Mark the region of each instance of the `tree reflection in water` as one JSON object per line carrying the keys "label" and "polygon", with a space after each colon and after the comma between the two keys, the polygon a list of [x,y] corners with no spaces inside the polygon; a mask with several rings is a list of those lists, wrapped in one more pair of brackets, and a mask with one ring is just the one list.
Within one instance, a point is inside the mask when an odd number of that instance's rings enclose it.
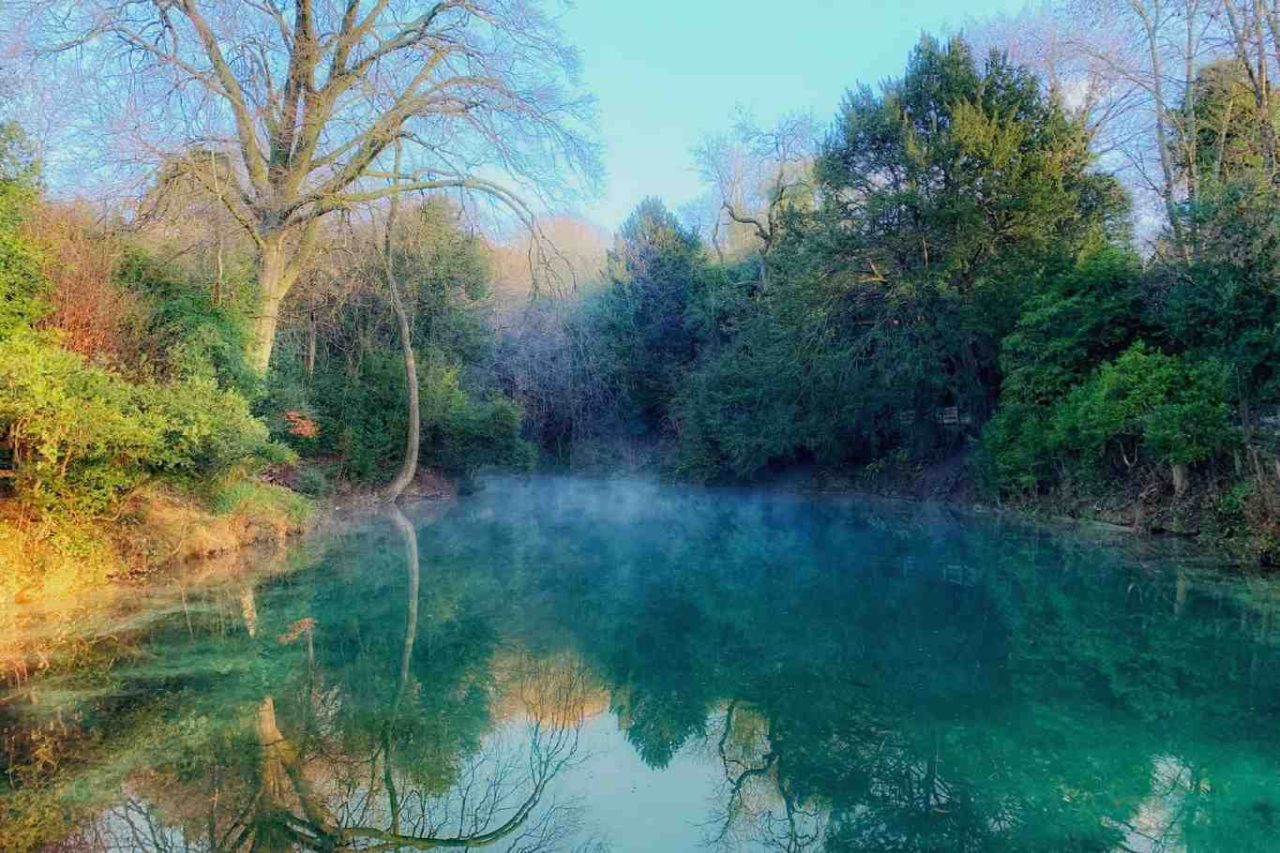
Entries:
{"label": "tree reflection in water", "polygon": [[[547,801],[547,785],[576,759],[578,730],[530,722],[526,734],[501,733],[487,740],[480,753],[467,757],[455,786],[435,792],[413,782],[412,773],[390,765],[385,756],[303,755],[276,726],[270,697],[259,710],[260,766],[259,776],[241,791],[243,802],[228,803],[231,818],[219,822],[217,797],[232,792],[225,786],[214,785],[214,802],[206,800],[204,791],[148,791],[146,797],[133,796],[99,814],[70,841],[72,849],[119,850],[405,850],[484,847],[522,851],[565,850],[581,828],[580,808],[573,803]],[[196,812],[209,805],[207,831],[169,821],[174,814]]]}
{"label": "tree reflection in water", "polygon": [[[124,785],[130,796],[99,813],[68,842],[73,846],[107,850],[417,850],[484,847],[500,850],[538,851],[583,846],[579,806],[548,796],[549,783],[578,760],[582,709],[589,700],[589,682],[580,666],[547,671],[546,665],[528,658],[505,664],[521,672],[515,699],[507,703],[506,717],[458,762],[448,781],[438,777],[436,768],[417,767],[410,742],[424,733],[413,722],[421,693],[450,686],[420,683],[414,676],[414,653],[419,626],[421,572],[417,530],[396,507],[388,515],[402,542],[406,581],[402,638],[393,689],[382,703],[346,694],[340,681],[330,683],[316,666],[312,632],[325,630],[312,615],[297,620],[274,641],[281,647],[303,642],[307,650],[303,676],[279,687],[300,689],[304,700],[292,724],[280,721],[275,694],[265,695],[252,712],[252,722],[229,734],[234,747],[185,756],[131,774]],[[259,612],[253,590],[242,586],[237,593],[246,638],[259,636]],[[374,716],[343,714],[353,703]],[[245,733],[252,730],[254,748],[247,749]],[[343,726],[358,719],[363,731]],[[174,744],[178,751],[195,743]]]}
{"label": "tree reflection in water", "polygon": [[799,802],[786,776],[779,773],[781,750],[768,722],[734,700],[728,703],[724,713],[712,728],[721,730],[714,743],[725,779],[721,794],[724,805],[723,814],[717,817],[718,827],[712,838],[713,844],[756,842],[766,847],[790,852],[812,849],[823,840],[828,814],[821,804]]}
{"label": "tree reflection in water", "polygon": [[[244,590],[234,584],[82,661],[33,680],[30,703],[8,710],[10,779],[0,848],[20,850],[62,840],[97,849],[429,849],[449,846],[563,850],[591,840],[595,791],[567,800],[590,720],[613,732],[598,766],[613,772],[638,756],[657,776],[696,763],[712,797],[690,841],[734,850],[1267,850],[1280,832],[1280,640],[1275,582],[1217,576],[1164,552],[1134,555],[1069,535],[950,515],[944,511],[639,485],[505,480],[426,525],[397,516],[332,536],[314,568]],[[639,850],[661,814],[649,812],[612,826],[613,840]]]}

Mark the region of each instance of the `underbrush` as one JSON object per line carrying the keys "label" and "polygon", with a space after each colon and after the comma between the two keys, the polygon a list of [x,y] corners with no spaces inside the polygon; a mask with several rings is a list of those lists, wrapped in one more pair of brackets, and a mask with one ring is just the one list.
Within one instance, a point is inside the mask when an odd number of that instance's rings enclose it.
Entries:
{"label": "underbrush", "polygon": [[1124,476],[1071,476],[1038,491],[1000,492],[987,451],[979,444],[925,463],[914,463],[901,456],[890,456],[855,470],[789,468],[775,475],[757,478],[757,482],[823,491],[863,493],[888,497],[997,508],[1044,520],[1071,520],[1112,525],[1144,534],[1190,538],[1242,565],[1280,568],[1280,474],[1273,461],[1243,453],[1239,459],[1190,467],[1184,491],[1179,495],[1166,465],[1151,463],[1137,465]]}
{"label": "underbrush", "polygon": [[306,497],[285,487],[273,484],[253,481],[243,481],[218,488],[212,494],[209,500],[210,509],[218,516],[250,517],[274,522],[283,527],[299,527],[307,521],[314,506]]}
{"label": "underbrush", "polygon": [[1049,515],[1117,525],[1150,534],[1192,538],[1209,547],[1219,549],[1241,563],[1270,568],[1280,566],[1280,488],[1274,478],[1236,472],[1232,467],[1206,465],[1191,471],[1185,490],[1179,495],[1164,465],[1139,465],[1124,478],[1071,478],[1043,493],[1006,496],[1002,505],[1035,516]]}
{"label": "underbrush", "polygon": [[308,499],[282,486],[246,480],[195,490],[156,488],[144,490],[125,506],[124,528],[129,531],[123,544],[133,564],[145,567],[206,557],[263,542],[280,541],[301,531],[310,517],[313,505]]}

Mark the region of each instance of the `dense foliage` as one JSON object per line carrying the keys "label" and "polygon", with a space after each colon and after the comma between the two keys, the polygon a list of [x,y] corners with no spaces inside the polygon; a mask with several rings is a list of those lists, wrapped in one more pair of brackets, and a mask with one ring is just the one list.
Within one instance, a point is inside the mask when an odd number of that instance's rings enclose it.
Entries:
{"label": "dense foliage", "polygon": [[[331,270],[307,283],[286,322],[267,407],[276,418],[293,411],[315,423],[314,432],[278,422],[282,436],[306,457],[318,460],[305,486],[314,491],[334,487],[334,478],[365,483],[386,479],[402,459],[407,419],[405,375],[397,328],[387,295],[385,258],[375,232],[371,229],[350,234],[349,248],[334,251]],[[484,242],[463,228],[458,209],[441,199],[418,206],[397,230],[390,257],[407,304],[421,392],[422,464],[462,477],[483,466],[524,467],[532,463],[532,448],[520,438],[521,412],[497,391],[486,369],[494,341],[486,299],[491,278]]]}
{"label": "dense foliage", "polygon": [[[997,52],[978,58],[962,40],[925,40],[915,49],[901,78],[850,92],[812,166],[810,183],[791,182],[759,219],[777,227],[749,258],[724,257],[652,199],[643,203],[620,231],[602,292],[574,303],[553,353],[517,347],[505,357],[559,359],[544,375],[554,395],[522,377],[512,388],[540,409],[536,439],[562,456],[564,443],[598,441],[602,432],[649,440],[675,472],[700,479],[747,479],[800,464],[831,471],[918,470],[962,456],[995,497],[1018,499],[1052,493],[1088,501],[1108,493],[1211,496],[1199,508],[1215,515],[1214,494],[1241,494],[1242,478],[1258,480],[1250,510],[1260,519],[1271,504],[1280,350],[1280,316],[1277,312],[1280,210],[1258,149],[1265,124],[1244,101],[1243,71],[1232,63],[1205,67],[1189,95],[1203,162],[1172,164],[1196,185],[1151,253],[1134,242],[1127,194],[1095,161],[1089,128],[1031,73]],[[559,395],[561,412],[548,412],[548,398]]]}
{"label": "dense foliage", "polygon": [[[620,354],[604,362],[627,366],[599,377],[624,398],[640,397],[636,415],[649,430],[665,425],[678,443],[678,464],[688,473],[705,477],[754,475],[774,463],[813,458],[829,464],[864,463],[900,448],[925,456],[953,447],[992,411],[1000,387],[999,350],[1026,304],[1084,252],[1099,250],[1122,233],[1123,199],[1113,180],[1092,173],[1085,130],[1042,93],[1035,78],[996,53],[978,62],[961,40],[943,44],[925,39],[913,55],[905,75],[876,92],[864,87],[849,95],[815,166],[812,199],[791,198],[762,280],[747,265],[712,264],[698,241],[652,200],[643,204],[619,234],[605,322],[595,323],[593,346]],[[939,422],[943,409],[956,410],[948,423]]]}
{"label": "dense foliage", "polygon": [[[312,494],[387,481],[405,458],[409,351],[419,393],[420,464],[462,478],[485,466],[526,468],[535,462],[656,465],[696,480],[749,480],[800,467],[843,477],[911,477],[946,468],[1000,501],[1061,500],[1077,513],[1118,507],[1118,518],[1182,530],[1251,528],[1270,554],[1280,510],[1280,292],[1280,203],[1274,190],[1274,118],[1257,99],[1247,63],[1220,61],[1198,68],[1166,141],[1168,174],[1167,221],[1146,244],[1134,238],[1129,197],[1094,155],[1096,124],[1000,50],[979,55],[963,40],[921,39],[900,78],[849,92],[824,140],[795,140],[810,125],[794,120],[732,155],[766,157],[739,170],[765,182],[726,198],[732,241],[647,198],[620,229],[591,280],[539,292],[535,242],[527,245],[532,299],[517,310],[495,306],[491,284],[510,288],[511,259],[471,230],[458,207],[436,195],[392,208],[376,203],[317,229],[320,256],[290,283],[271,371],[265,376],[247,359],[260,300],[254,273],[261,252],[209,189],[228,177],[215,154],[167,162],[130,227],[39,200],[33,159],[15,127],[0,132],[0,424],[11,448],[17,491],[36,504],[104,508],[150,476],[217,479],[282,457],[262,426],[306,463],[281,475]],[[403,292],[407,342],[393,307],[392,286]]]}
{"label": "dense foliage", "polygon": [[[42,273],[38,238],[23,226],[38,202],[33,165],[13,166],[22,141],[16,128],[5,131],[4,168],[0,170],[0,303],[4,306],[0,339],[0,435],[6,443],[18,498],[40,510],[65,509],[96,514],[111,508],[119,498],[150,477],[208,481],[248,471],[284,453],[269,442],[266,426],[252,415],[247,397],[220,379],[214,352],[232,352],[236,340],[220,338],[215,328],[202,352],[198,314],[216,312],[189,294],[178,296],[159,292],[161,275],[136,276],[142,262],[118,270],[118,287],[149,296],[140,340],[130,364],[106,366],[63,347],[61,330],[45,322],[51,286]],[[168,342],[163,333],[172,327],[181,327]],[[161,370],[160,357],[173,366]]]}
{"label": "dense foliage", "polygon": [[251,414],[246,398],[203,377],[171,382],[132,381],[112,371],[85,363],[82,357],[58,347],[52,336],[18,332],[0,345],[0,428],[6,431],[17,461],[18,489],[24,498],[41,507],[59,506],[95,511],[108,509],[115,500],[150,474],[193,478],[216,478],[279,457],[282,453],[269,443],[266,426]]}

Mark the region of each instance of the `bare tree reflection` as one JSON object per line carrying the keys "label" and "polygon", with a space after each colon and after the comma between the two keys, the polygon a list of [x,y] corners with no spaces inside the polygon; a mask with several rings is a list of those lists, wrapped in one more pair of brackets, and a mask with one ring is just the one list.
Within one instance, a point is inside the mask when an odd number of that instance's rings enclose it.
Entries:
{"label": "bare tree reflection", "polygon": [[714,820],[715,830],[709,839],[714,845],[730,847],[741,842],[791,852],[822,848],[828,817],[826,811],[816,803],[806,802],[796,794],[789,779],[780,769],[784,751],[771,721],[737,700],[731,700],[718,720],[713,721],[712,735],[716,755],[724,774],[724,783],[718,797],[724,802]]}
{"label": "bare tree reflection", "polygon": [[[377,724],[369,737],[346,726],[337,706],[364,700],[323,684],[323,673],[315,669],[312,636],[325,630],[310,617],[298,621],[276,640],[281,646],[307,639],[302,718],[280,716],[275,695],[266,694],[240,729],[219,747],[201,743],[200,779],[185,778],[181,766],[136,773],[126,800],[101,814],[70,841],[73,849],[115,850],[318,851],[381,851],[487,847],[524,853],[570,849],[581,834],[581,811],[576,803],[559,800],[550,789],[558,775],[577,762],[582,722],[603,701],[581,662],[561,656],[539,660],[523,653],[507,653],[491,663],[500,695],[493,699],[497,722],[474,750],[458,759],[457,769],[443,784],[439,768],[421,766],[422,756],[438,754],[411,741],[431,735],[413,724],[414,698],[434,687],[415,680],[414,651],[418,641],[421,579],[417,530],[398,508],[391,508],[391,519],[402,541],[406,574],[406,615],[393,692],[375,709]],[[259,637],[256,603],[241,591],[241,611],[251,638]]]}

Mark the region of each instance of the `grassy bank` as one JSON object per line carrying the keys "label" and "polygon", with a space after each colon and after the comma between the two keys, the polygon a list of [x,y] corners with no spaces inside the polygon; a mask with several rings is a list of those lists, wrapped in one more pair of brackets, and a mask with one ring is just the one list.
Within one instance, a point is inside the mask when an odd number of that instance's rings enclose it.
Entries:
{"label": "grassy bank", "polygon": [[256,481],[244,481],[203,491],[181,490],[171,486],[148,487],[126,499],[113,515],[86,518],[63,514],[34,514],[15,501],[0,501],[0,613],[23,607],[39,608],[96,593],[113,582],[136,578],[177,563],[231,552],[256,544],[280,542],[303,531],[314,510],[314,502],[283,487]]}

